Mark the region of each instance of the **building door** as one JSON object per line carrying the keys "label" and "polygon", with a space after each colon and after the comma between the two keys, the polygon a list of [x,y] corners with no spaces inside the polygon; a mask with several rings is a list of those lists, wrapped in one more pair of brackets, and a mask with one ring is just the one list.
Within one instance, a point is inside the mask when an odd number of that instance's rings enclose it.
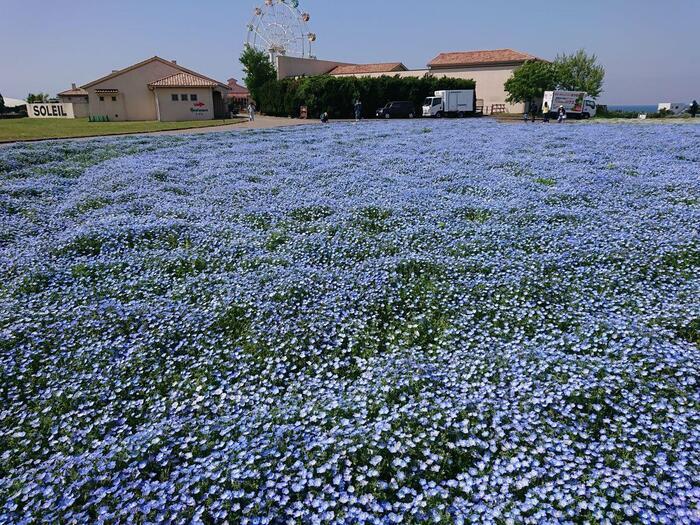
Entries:
{"label": "building door", "polygon": [[227,115],[227,113],[224,101],[221,92],[214,90],[213,93],[214,118],[225,118]]}

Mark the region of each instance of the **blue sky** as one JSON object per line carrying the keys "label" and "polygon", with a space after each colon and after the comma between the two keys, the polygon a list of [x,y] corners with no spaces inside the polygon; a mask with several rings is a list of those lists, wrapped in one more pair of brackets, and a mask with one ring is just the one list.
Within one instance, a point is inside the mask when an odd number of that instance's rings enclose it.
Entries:
{"label": "blue sky", "polygon": [[[301,7],[312,14],[311,28],[319,37],[314,53],[320,58],[353,62],[402,61],[411,68],[421,68],[439,52],[510,47],[552,60],[558,52],[572,52],[580,47],[597,54],[607,69],[606,87],[600,101],[612,104],[637,104],[700,99],[700,46],[697,39],[700,20],[700,0],[547,0],[490,0],[484,3],[461,0],[300,0]],[[24,98],[29,91],[54,94],[69,87],[72,81],[81,84],[156,54],[218,79],[242,78],[237,59],[246,37],[245,27],[255,5],[264,0],[118,0],[114,2],[74,0],[70,2],[2,0],[0,24],[0,93],[8,97]]]}

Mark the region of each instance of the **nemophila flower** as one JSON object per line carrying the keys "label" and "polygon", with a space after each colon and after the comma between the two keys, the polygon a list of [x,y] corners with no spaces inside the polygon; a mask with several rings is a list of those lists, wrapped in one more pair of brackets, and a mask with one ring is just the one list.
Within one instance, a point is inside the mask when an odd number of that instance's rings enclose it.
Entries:
{"label": "nemophila flower", "polygon": [[523,523],[696,523],[700,514],[700,412],[698,326],[700,307],[700,166],[700,136],[696,126],[588,126],[525,128],[471,121],[433,123],[429,141],[410,123],[395,122],[189,137],[131,138],[10,146],[0,152],[0,523]]}

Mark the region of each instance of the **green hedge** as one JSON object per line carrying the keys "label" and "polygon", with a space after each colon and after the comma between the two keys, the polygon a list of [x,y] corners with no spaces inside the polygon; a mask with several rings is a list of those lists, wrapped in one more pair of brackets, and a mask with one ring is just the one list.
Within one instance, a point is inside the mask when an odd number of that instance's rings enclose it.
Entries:
{"label": "green hedge", "polygon": [[363,117],[368,118],[374,117],[377,109],[384,106],[388,101],[412,101],[418,114],[425,98],[432,95],[436,90],[475,89],[475,82],[471,80],[432,76],[414,77],[385,76],[377,77],[335,77],[328,75],[292,79],[274,80],[263,85],[260,89],[257,102],[258,109],[267,115],[299,117],[300,106],[307,106],[309,118],[317,118],[326,110],[331,118],[352,118],[354,114],[353,102],[358,98],[363,102]]}

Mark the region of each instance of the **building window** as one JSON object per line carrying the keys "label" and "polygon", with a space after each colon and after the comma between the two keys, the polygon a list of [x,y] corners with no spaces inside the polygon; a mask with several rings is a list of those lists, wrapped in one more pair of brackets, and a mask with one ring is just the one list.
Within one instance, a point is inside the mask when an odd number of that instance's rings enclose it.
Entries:
{"label": "building window", "polygon": [[116,102],[117,101],[117,97],[115,96],[113,96],[112,99],[113,102]]}
{"label": "building window", "polygon": [[181,101],[187,101],[188,99],[188,95],[186,94],[181,94]]}
{"label": "building window", "polygon": [[177,94],[172,94],[171,96],[171,100],[175,102],[176,102],[180,99],[179,98]]}
{"label": "building window", "polygon": [[99,99],[101,102],[104,102],[105,98],[104,100],[104,96],[100,96]]}
{"label": "building window", "polygon": [[198,96],[195,94],[191,94],[190,97],[190,101],[196,101],[198,100]]}

